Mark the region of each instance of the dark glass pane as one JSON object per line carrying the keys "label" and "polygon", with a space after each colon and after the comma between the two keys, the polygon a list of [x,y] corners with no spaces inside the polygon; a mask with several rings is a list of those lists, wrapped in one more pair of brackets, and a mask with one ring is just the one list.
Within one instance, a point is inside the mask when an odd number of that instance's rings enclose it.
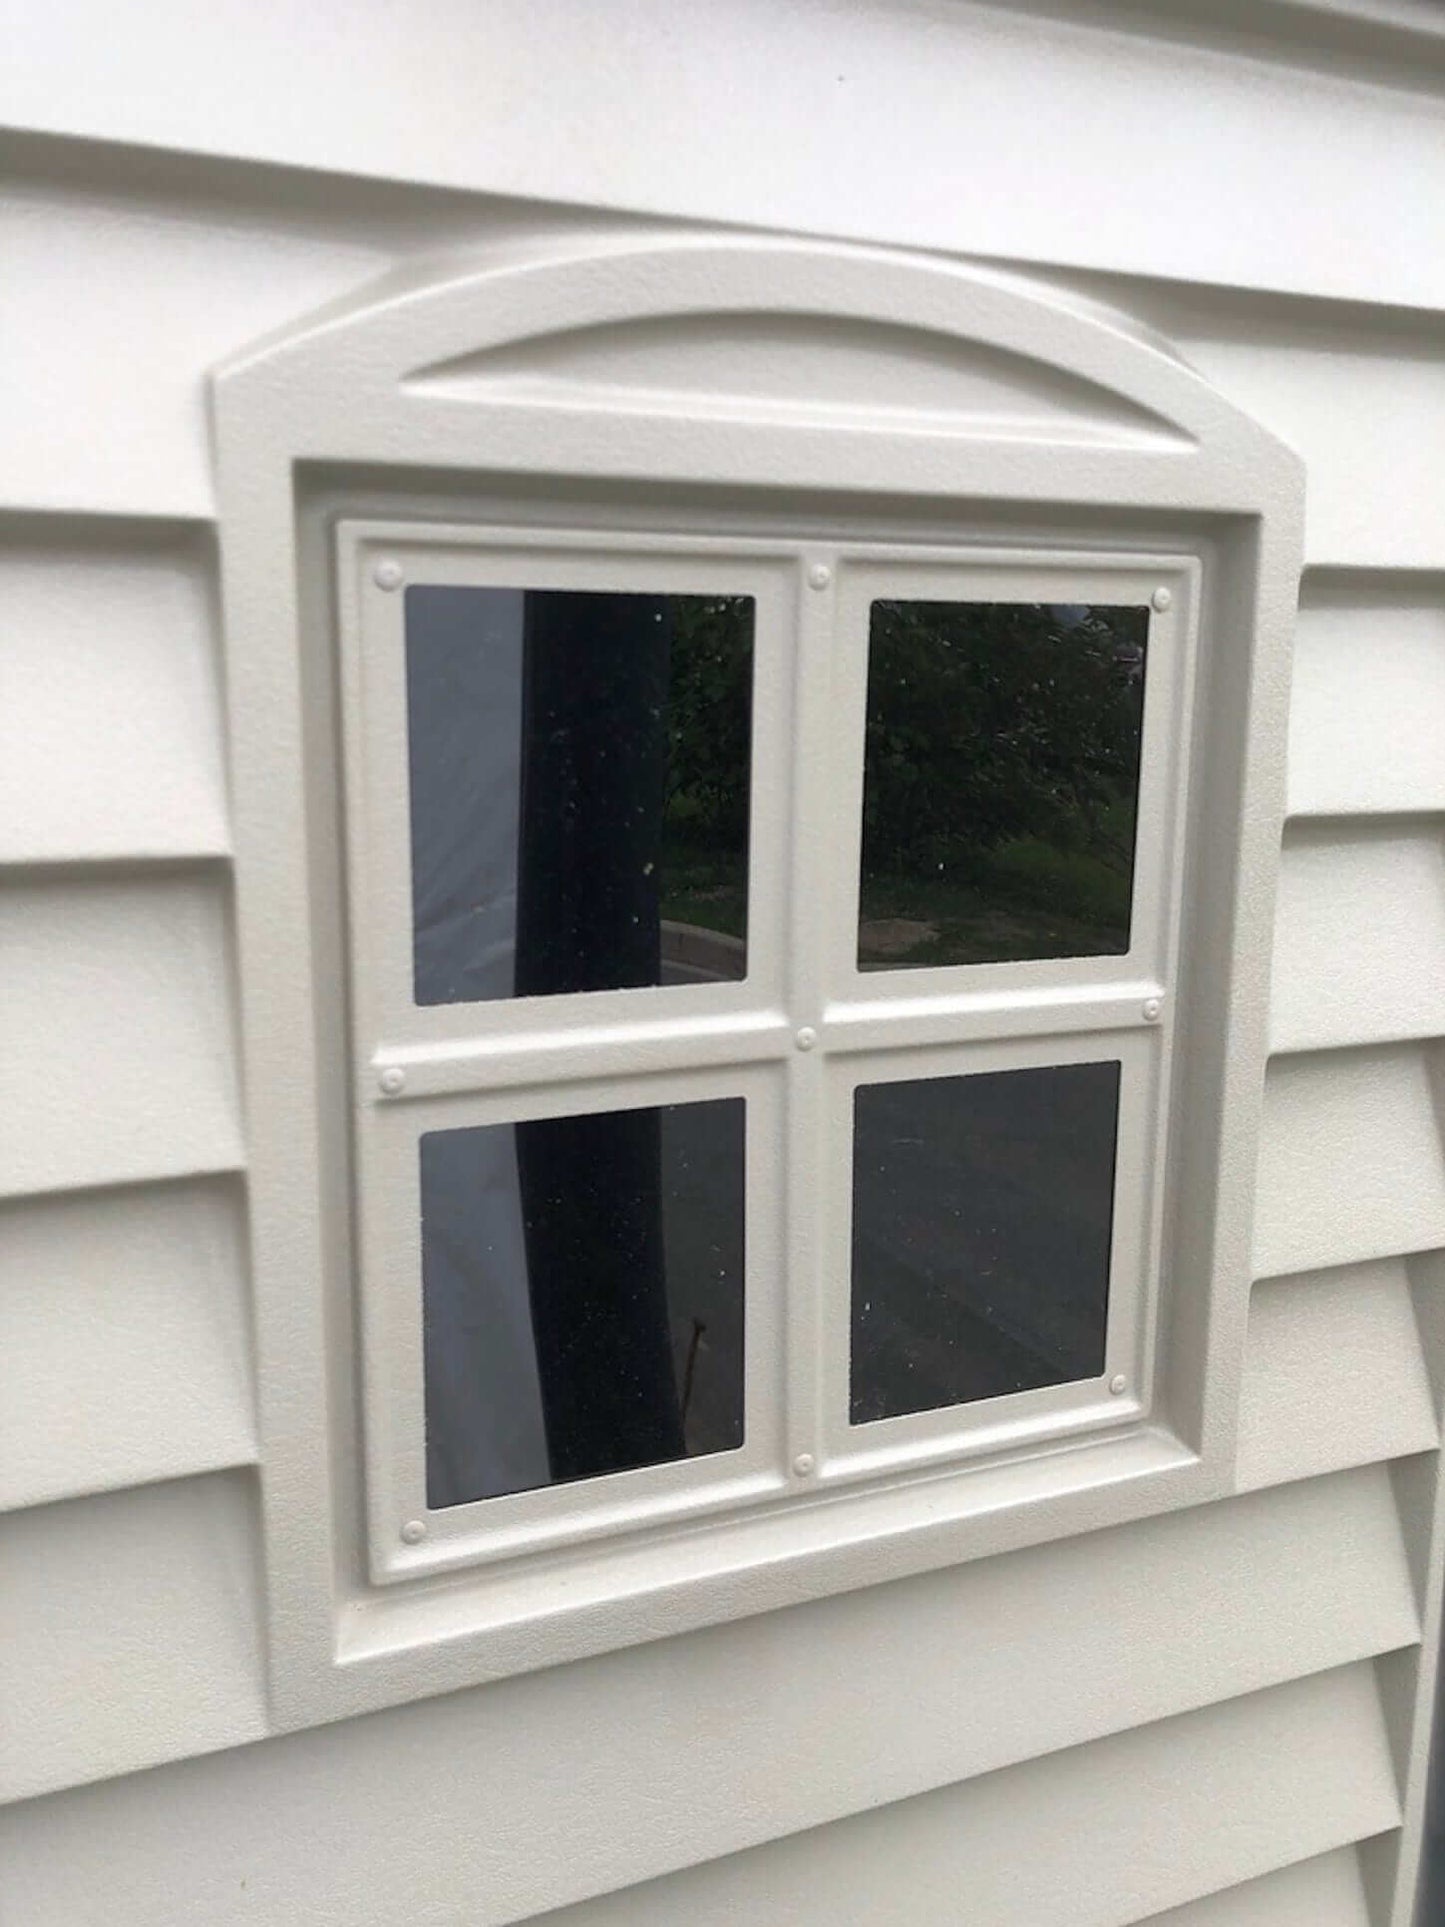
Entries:
{"label": "dark glass pane", "polygon": [[431,1508],[738,1448],[743,1440],[744,1210],[744,1099],[722,1100],[427,1133],[420,1141],[427,1482]]}
{"label": "dark glass pane", "polygon": [[851,1419],[857,1424],[1099,1375],[1103,1371],[1120,1067],[1109,1062],[860,1086],[855,1093],[852,1296]]}
{"label": "dark glass pane", "polygon": [[1126,953],[1129,947],[1148,610],[1128,607],[877,601],[871,611],[858,962],[866,970]]}
{"label": "dark glass pane", "polygon": [[411,811],[415,1000],[423,1005],[736,978],[745,976],[753,608],[752,599],[421,586],[406,591],[406,650]]}

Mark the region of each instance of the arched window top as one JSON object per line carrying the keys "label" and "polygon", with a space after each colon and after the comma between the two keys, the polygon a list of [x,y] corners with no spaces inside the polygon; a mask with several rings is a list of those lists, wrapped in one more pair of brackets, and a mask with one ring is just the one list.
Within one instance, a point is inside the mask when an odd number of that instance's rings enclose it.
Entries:
{"label": "arched window top", "polygon": [[242,356],[216,376],[221,482],[267,453],[302,458],[502,470],[738,484],[765,478],[788,486],[1248,512],[1279,506],[1298,486],[1295,458],[1146,329],[1112,310],[1026,279],[976,265],[828,244],[738,238],[632,237],[511,248],[429,280],[389,278]]}

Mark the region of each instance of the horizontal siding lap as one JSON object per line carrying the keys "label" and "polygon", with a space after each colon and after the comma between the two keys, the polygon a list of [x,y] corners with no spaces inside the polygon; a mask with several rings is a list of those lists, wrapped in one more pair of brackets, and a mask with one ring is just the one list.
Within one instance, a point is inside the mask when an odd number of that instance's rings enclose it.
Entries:
{"label": "horizontal siding lap", "polygon": [[258,1738],[265,1729],[253,1476],[230,1473],[13,1513],[0,1520],[0,1770],[0,1798],[10,1800]]}
{"label": "horizontal siding lap", "polygon": [[[183,191],[160,197],[109,192],[99,177],[90,191],[11,190],[0,218],[0,250],[7,264],[0,321],[6,337],[7,422],[0,454],[0,507],[76,513],[209,519],[214,503],[205,402],[208,371],[250,342],[382,272],[391,260],[373,246],[288,217],[284,188],[272,207]],[[72,281],[81,261],[87,290],[104,289],[104,298],[56,298]]]}
{"label": "horizontal siding lap", "polygon": [[1307,470],[1305,553],[1310,566],[1429,570],[1445,567],[1445,536],[1438,511],[1438,448],[1445,444],[1445,356],[1433,321],[1384,339],[1367,325],[1337,323],[1323,304],[1295,321],[1262,318],[1244,302],[1231,318],[1236,333],[1202,331],[1185,295],[1171,289],[1163,301],[1165,327],[1194,366],[1304,458]]}
{"label": "horizontal siding lap", "polygon": [[[194,1918],[229,1921],[242,1877],[257,1907],[284,1872],[289,1905],[300,1915],[331,1908],[347,1918],[450,1923],[464,1907],[501,1921],[654,1874],[661,1858],[684,1866],[1213,1702],[1398,1649],[1418,1636],[1415,1604],[1388,1472],[1373,1467],[1094,1534],[410,1706],[150,1776],[119,1799],[111,1841],[135,1833],[145,1879],[158,1881],[207,1811],[205,1885],[186,1896]],[[11,1525],[70,1516],[74,1560],[55,1569],[78,1602],[113,1584],[97,1528],[148,1497],[145,1493],[12,1516]],[[30,1767],[60,1784],[116,1769],[103,1747],[91,1758],[39,1692],[28,1718],[51,1723]],[[19,1670],[45,1654],[50,1679],[85,1657],[60,1650],[33,1600],[34,1620],[16,1619],[9,1660]],[[535,1835],[537,1787],[548,1787],[548,1834],[569,1841],[564,1859],[515,1850]],[[513,1845],[495,1859],[443,1854],[428,1843],[477,1838],[478,1828]],[[196,1752],[204,1742],[183,1725],[168,1736],[175,1753]],[[779,1772],[806,1735],[806,1769]],[[388,1817],[356,1838],[357,1813]],[[200,1495],[216,1481],[154,1490]],[[177,1637],[191,1639],[185,1612],[175,1612]],[[12,1560],[0,1521],[0,1566]]]}
{"label": "horizontal siding lap", "polygon": [[6,1050],[0,1068],[0,1114],[26,1123],[0,1140],[0,1197],[236,1169],[242,1161],[227,913],[220,879],[204,872],[137,879],[11,882],[0,885],[0,946],[7,958]]}
{"label": "horizontal siding lap", "polygon": [[1356,1850],[1347,1847],[1150,1918],[1139,1927],[1373,1927]]}
{"label": "horizontal siding lap", "polygon": [[0,1403],[0,1510],[243,1464],[257,1455],[248,1330],[248,1295],[238,1189],[220,1180],[64,1195],[0,1206],[0,1356],[6,1360],[7,1391]]}
{"label": "horizontal siding lap", "polygon": [[[1338,409],[1316,442],[1301,441],[1311,461],[1311,557],[1414,566],[1430,575],[1315,571],[1302,583],[1291,716],[1288,803],[1277,918],[1270,1042],[1277,1054],[1267,1080],[1255,1256],[1262,1274],[1341,1267],[1305,1277],[1271,1276],[1254,1288],[1242,1395],[1239,1486],[1319,1473],[1331,1466],[1431,1453],[1398,1488],[1416,1577],[1440,1556],[1426,1516],[1438,1476],[1438,1308],[1420,1296],[1426,1275],[1415,1255],[1445,1243],[1445,1162],[1440,1045],[1445,1015],[1445,587],[1439,575],[1439,479],[1421,471],[1444,393],[1438,350],[1424,412],[1394,448],[1397,395],[1421,370],[1404,352],[1395,397],[1372,379],[1341,378]],[[1412,1846],[1380,1843],[1369,1854],[1371,1923],[1409,1918]],[[1389,1673],[1398,1760],[1411,1760],[1411,1810],[1419,1819],[1428,1693],[1409,1711],[1414,1664]],[[1344,452],[1372,418],[1382,425],[1363,467]],[[1390,469],[1373,484],[1365,469],[1388,447]],[[1338,478],[1319,498],[1315,475]],[[1430,1607],[1426,1645],[1439,1639]],[[1328,1918],[1322,1901],[1305,1918]]]}
{"label": "horizontal siding lap", "polygon": [[[296,215],[297,204],[316,201],[315,176],[258,175],[251,193],[206,188],[207,168],[174,163],[170,189],[156,169],[130,194],[56,189],[39,179],[11,194],[1,233],[7,262],[13,399],[0,464],[0,508],[210,519],[215,507],[203,395],[210,370],[267,332],[402,265],[414,250],[475,249],[503,227],[495,202],[415,191],[405,222],[338,200],[330,222]],[[1445,437],[1445,356],[1425,328],[1404,341],[1383,339],[1367,326],[1334,327],[1326,303],[1300,301],[1297,322],[1263,321],[1247,294],[1211,295],[1205,315],[1193,312],[1187,287],[1101,278],[1101,295],[1154,320],[1221,391],[1304,455],[1309,467],[1308,558],[1329,569],[1445,569],[1445,536],[1433,507],[1431,452]],[[67,263],[82,255],[108,300],[55,306],[52,291]]]}
{"label": "horizontal siding lap", "polygon": [[1269,1277],[1429,1249],[1445,1242],[1445,1173],[1432,1049],[1402,1045],[1378,1050],[1323,1052],[1275,1059],[1266,1081],[1255,1233],[1255,1274]]}
{"label": "horizontal siding lap", "polygon": [[[1215,1705],[777,1840],[759,1812],[760,1846],[546,1915],[549,1927],[732,1927],[737,1920],[784,1920],[809,1927],[1005,1927],[1118,1927],[1376,1835],[1397,1824],[1400,1810],[1372,1667],[1364,1663]],[[91,1918],[95,1894],[124,1893],[133,1917],[161,1927],[327,1917],[358,1927],[496,1926],[528,1916],[524,1893],[588,1877],[569,1807],[577,1771],[555,1771],[576,1746],[577,1721],[548,1735],[555,1770],[535,1781],[505,1757],[478,1778],[469,1759],[417,1751],[420,1716],[409,1716],[385,1756],[376,1751],[374,1720],[55,1798],[0,1818],[0,1859],[10,1899],[29,1927],[72,1927]],[[655,1751],[651,1778],[615,1844],[636,1856],[637,1833],[674,1829],[686,1801]],[[803,1728],[765,1762],[765,1779],[782,1803],[816,1758],[814,1738]],[[567,1842],[565,1856],[518,1851],[519,1840],[537,1840],[536,1786],[547,1785],[546,1838]],[[678,1708],[679,1731],[696,1748],[706,1737],[689,1708]],[[735,1775],[742,1754],[720,1731],[715,1742]],[[521,1808],[494,1797],[503,1774]],[[625,1851],[602,1888],[625,1882]]]}
{"label": "horizontal siding lap", "polygon": [[[1289,809],[1294,816],[1411,815],[1445,811],[1445,581],[1421,588],[1384,579],[1337,579],[1305,577],[1295,643],[1289,754]],[[1428,491],[1417,498],[1428,505],[1438,531],[1442,523]],[[1394,508],[1394,494],[1381,498]]]}
{"label": "horizontal siding lap", "polygon": [[[1349,63],[1315,56],[1309,32],[1292,34],[1286,59],[1242,59],[1209,42],[1217,32],[1103,32],[1053,11],[1047,23],[959,0],[926,18],[884,4],[817,10],[750,0],[689,14],[685,41],[668,0],[630,0],[621,18],[573,0],[537,0],[524,11],[468,10],[426,0],[401,15],[374,3],[313,19],[302,37],[280,13],[222,7],[198,15],[181,0],[154,0],[119,44],[95,38],[84,0],[54,0],[18,41],[0,80],[0,118],[24,128],[508,197],[860,239],[1022,261],[1053,261],[1245,288],[1296,289],[1351,301],[1432,307],[1445,302],[1434,212],[1445,192],[1436,103],[1409,88],[1351,85]],[[1417,33],[1395,76],[1439,59],[1439,35]],[[279,74],[310,111],[298,116],[276,89]],[[891,131],[908,128],[908,164],[900,167]],[[627,138],[620,137],[617,101],[628,102]]]}
{"label": "horizontal siding lap", "polygon": [[210,555],[196,532],[45,521],[38,536],[29,517],[0,529],[0,865],[218,856],[229,848]]}
{"label": "horizontal siding lap", "polygon": [[669,1927],[731,1927],[737,1920],[782,1919],[808,1927],[927,1927],[1128,1927],[1151,1913],[1382,1831],[1397,1815],[1393,1779],[1371,1671],[1365,1666],[1202,1711],[890,1807],[547,1917],[547,1927]]}
{"label": "horizontal siding lap", "polygon": [[1274,960],[1271,1041],[1276,1052],[1301,1051],[1441,1035],[1445,1025],[1445,820],[1393,821],[1387,826],[1296,824],[1284,840]]}
{"label": "horizontal siding lap", "polygon": [[1405,1262],[1388,1260],[1337,1271],[1261,1282],[1252,1294],[1241,1402],[1237,1484],[1243,1490],[1428,1451],[1440,1441]]}

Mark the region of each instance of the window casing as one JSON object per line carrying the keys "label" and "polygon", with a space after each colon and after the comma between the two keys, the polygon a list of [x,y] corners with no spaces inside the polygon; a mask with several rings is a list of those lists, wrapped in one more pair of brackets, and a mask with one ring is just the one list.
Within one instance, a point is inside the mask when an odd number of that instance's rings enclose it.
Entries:
{"label": "window casing", "polygon": [[[1245,1323],[1302,498],[1300,463],[1158,341],[1048,285],[961,263],[754,236],[564,235],[404,286],[388,282],[264,342],[216,374],[213,391],[256,1327],[264,1616],[272,1727],[299,1727],[1199,1502],[1231,1490]],[[376,624],[400,626],[410,569],[418,581],[553,586],[751,597],[756,621],[745,978],[484,1002],[414,1001],[404,686],[365,673]],[[418,1145],[426,1129],[738,1099],[747,1105],[744,1449],[427,1511]],[[936,968],[919,944],[900,968],[859,968],[859,816],[869,600],[1038,596],[1150,608],[1130,950],[1104,931],[1085,957]],[[1105,1374],[949,1408],[884,1384],[885,1419],[850,1426],[850,1102],[858,1081],[872,1084],[869,1130],[898,1117],[910,1080],[1009,1076],[1066,1063],[1119,1063],[1120,1125]],[[895,1131],[874,1196],[902,1195],[918,1169]],[[635,381],[619,390],[612,349],[636,328]],[[908,408],[879,406],[908,368]]]}
{"label": "window casing", "polygon": [[[691,541],[652,535],[342,521],[337,532],[357,1086],[356,1165],[365,1371],[370,1572],[377,1583],[763,1506],[788,1508],[825,1493],[1128,1426],[1150,1410],[1158,1292],[1164,1272],[1169,1075],[1184,851],[1198,570],[1193,559],[1056,553],[1001,555],[900,544]],[[747,974],[742,980],[421,1004],[414,988],[406,677],[407,591],[412,588],[751,597],[754,614]],[[746,1105],[744,1421],[740,1448],[442,1506],[427,1504],[419,1146],[434,1131],[733,1098]],[[1126,607],[1147,612],[1148,636],[1128,945],[1120,954],[863,970],[857,956],[870,610],[883,597],[933,603]],[[858,1087],[1085,1064],[1119,1066],[1106,1312],[1098,1370],[1059,1383],[856,1423],[849,1415],[854,1109]]]}

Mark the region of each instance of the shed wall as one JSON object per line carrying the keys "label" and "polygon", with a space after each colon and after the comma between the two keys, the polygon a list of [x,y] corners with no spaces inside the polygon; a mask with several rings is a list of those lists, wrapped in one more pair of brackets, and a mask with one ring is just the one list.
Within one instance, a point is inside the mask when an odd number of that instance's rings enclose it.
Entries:
{"label": "shed wall", "polygon": [[[11,160],[0,297],[10,409],[0,454],[0,917],[9,964],[0,1156],[0,1348],[11,1364],[0,1435],[0,1889],[25,1927],[339,1920],[356,1927],[749,1920],[1012,1927],[1403,1927],[1419,1835],[1442,1560],[1436,1529],[1444,1293],[1445,501],[1445,253],[1425,235],[1445,196],[1445,30],[1427,7],[1260,7],[1251,19],[1181,4],[1147,36],[1127,10],[799,4],[702,15],[643,4],[502,9],[355,6],[301,22],[290,7],[139,8],[119,43],[91,6],[61,0],[25,26],[0,95]],[[1145,319],[1307,459],[1309,491],[1250,1331],[1238,1497],[312,1731],[267,1737],[226,787],[206,373],[228,353],[386,271],[526,228],[644,217],[737,222],[992,256]]]}

